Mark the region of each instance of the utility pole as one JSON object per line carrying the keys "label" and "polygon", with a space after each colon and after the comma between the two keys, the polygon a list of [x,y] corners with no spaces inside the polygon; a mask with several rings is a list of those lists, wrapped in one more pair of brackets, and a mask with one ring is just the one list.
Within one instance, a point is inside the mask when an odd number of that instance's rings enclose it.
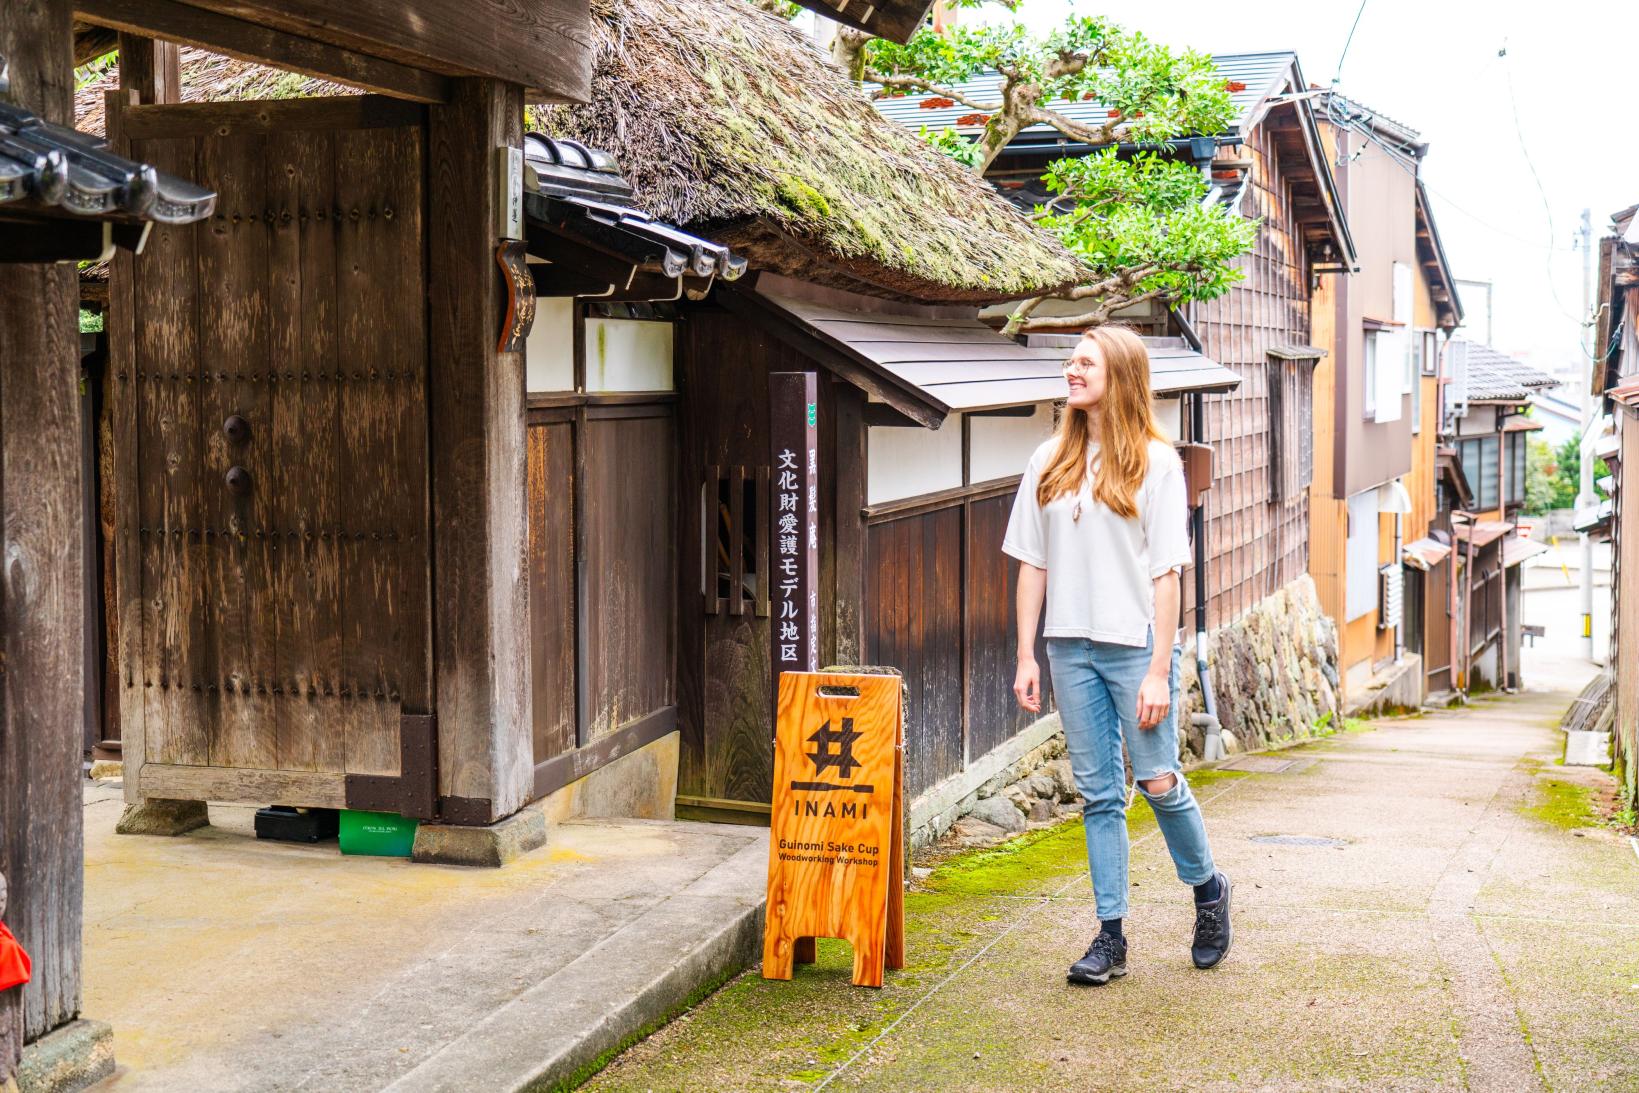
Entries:
{"label": "utility pole", "polygon": [[[1583,208],[1578,233],[1578,243],[1583,255],[1583,314],[1582,347],[1588,372],[1582,379],[1581,386],[1583,428],[1579,453],[1579,490],[1576,505],[1578,511],[1597,504],[1593,486],[1593,473],[1596,421],[1599,403],[1592,394],[1593,377],[1597,372],[1597,363],[1594,358],[1592,308],[1593,257],[1591,211]],[[1583,531],[1579,536],[1581,575],[1582,620],[1588,660],[1595,660],[1592,625],[1593,603],[1593,545],[1589,534]]]}

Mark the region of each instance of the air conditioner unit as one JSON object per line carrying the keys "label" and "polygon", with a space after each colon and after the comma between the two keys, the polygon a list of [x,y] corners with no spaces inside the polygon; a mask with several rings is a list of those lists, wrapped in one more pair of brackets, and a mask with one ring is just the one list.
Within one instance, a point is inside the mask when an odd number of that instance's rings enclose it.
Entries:
{"label": "air conditioner unit", "polygon": [[1449,416],[1453,419],[1467,417],[1469,397],[1468,356],[1469,343],[1462,340],[1449,341],[1445,348],[1445,363],[1444,374],[1451,378],[1446,388],[1446,405]]}
{"label": "air conditioner unit", "polygon": [[1397,562],[1382,566],[1379,571],[1379,612],[1378,629],[1383,630],[1393,629],[1401,624],[1403,613],[1404,570],[1402,565]]}

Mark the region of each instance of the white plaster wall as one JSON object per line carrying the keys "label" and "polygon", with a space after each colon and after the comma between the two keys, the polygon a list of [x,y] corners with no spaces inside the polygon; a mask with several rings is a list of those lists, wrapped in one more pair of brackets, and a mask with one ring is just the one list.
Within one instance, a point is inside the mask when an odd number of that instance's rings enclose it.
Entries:
{"label": "white plaster wall", "polygon": [[868,431],[868,467],[867,504],[878,504],[962,486],[962,438],[961,415],[951,414],[937,431],[916,427],[871,426]]}
{"label": "white plaster wall", "polygon": [[587,392],[674,391],[673,363],[674,328],[671,322],[615,319],[588,318],[585,324],[586,388]]}
{"label": "white plaster wall", "polygon": [[1153,398],[1153,412],[1157,423],[1170,442],[1177,443],[1182,437],[1182,411],[1183,401],[1181,397]]}
{"label": "white plaster wall", "polygon": [[573,391],[573,299],[566,297],[543,297],[538,299],[535,320],[526,341],[526,390],[530,393],[560,393]]}
{"label": "white plaster wall", "polygon": [[1053,403],[1037,404],[1030,418],[972,416],[969,422],[970,437],[969,476],[971,482],[977,483],[1020,475],[1036,448],[1053,434]]}

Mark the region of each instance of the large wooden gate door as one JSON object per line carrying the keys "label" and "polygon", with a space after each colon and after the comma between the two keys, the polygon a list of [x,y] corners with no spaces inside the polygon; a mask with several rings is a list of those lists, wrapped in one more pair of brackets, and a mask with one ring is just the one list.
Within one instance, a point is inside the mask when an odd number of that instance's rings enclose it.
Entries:
{"label": "large wooden gate door", "polygon": [[430,817],[436,798],[431,706],[424,239],[425,123],[421,106],[372,97],[127,107],[110,110],[111,133],[137,156],[219,192],[212,219],[190,228],[156,228],[144,254],[115,272],[113,392],[118,483],[116,626],[128,797],[386,808]]}

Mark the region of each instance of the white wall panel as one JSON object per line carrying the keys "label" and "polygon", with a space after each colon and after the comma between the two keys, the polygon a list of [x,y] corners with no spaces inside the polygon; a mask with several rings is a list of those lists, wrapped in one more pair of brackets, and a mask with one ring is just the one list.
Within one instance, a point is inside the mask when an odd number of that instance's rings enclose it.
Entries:
{"label": "white wall panel", "polygon": [[1351,621],[1378,608],[1378,588],[1379,502],[1376,488],[1348,497],[1348,532],[1346,544],[1346,619]]}
{"label": "white wall panel", "polygon": [[871,426],[868,431],[868,476],[867,503],[873,505],[962,486],[962,438],[961,415],[952,413],[937,431],[916,427]]}
{"label": "white wall panel", "polygon": [[586,390],[590,392],[674,391],[674,327],[670,322],[617,319],[588,318],[585,324]]}
{"label": "white wall panel", "polygon": [[566,297],[538,297],[535,320],[526,341],[526,390],[530,393],[560,393],[573,391],[573,299]]}
{"label": "white wall panel", "polygon": [[970,418],[969,427],[970,431],[969,480],[974,483],[1021,475],[1036,447],[1053,434],[1053,403],[1037,404],[1034,414],[1028,418],[975,416]]}

